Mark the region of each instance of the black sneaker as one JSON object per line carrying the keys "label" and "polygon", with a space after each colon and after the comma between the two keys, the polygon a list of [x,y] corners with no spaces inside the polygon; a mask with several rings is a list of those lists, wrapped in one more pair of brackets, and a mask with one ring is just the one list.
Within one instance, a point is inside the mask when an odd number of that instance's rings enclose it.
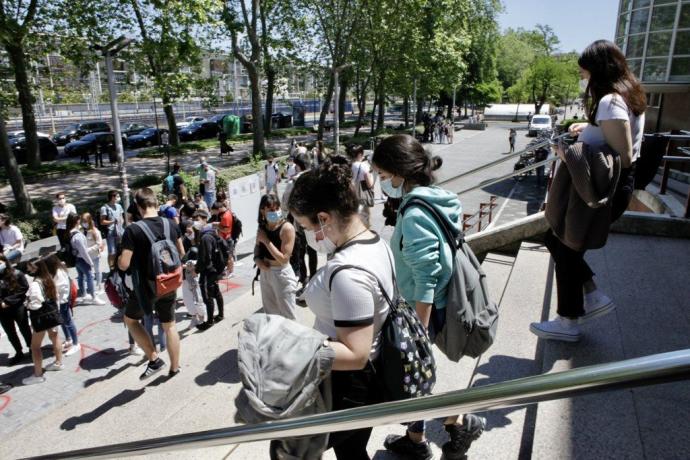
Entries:
{"label": "black sneaker", "polygon": [[217,323],[223,320],[224,318],[224,316],[222,315],[216,315],[213,320],[214,320],[215,323]]}
{"label": "black sneaker", "polygon": [[23,352],[18,352],[20,353],[15,354],[15,356],[10,359],[9,360],[8,365],[10,366],[14,366],[22,362],[25,358],[25,356]]}
{"label": "black sneaker", "polygon": [[158,358],[154,361],[149,361],[145,371],[141,375],[139,380],[143,380],[153,375],[162,370],[166,363],[160,358]]}
{"label": "black sneaker", "polygon": [[459,460],[464,458],[471,445],[483,432],[485,428],[485,419],[473,414],[466,414],[463,418],[463,424],[446,425],[445,429],[450,436],[450,440],[442,446],[444,458],[450,460]]}
{"label": "black sneaker", "polygon": [[169,379],[177,375],[181,372],[181,368],[178,368],[178,369],[174,371],[171,369],[168,374],[168,379]]}
{"label": "black sneaker", "polygon": [[407,460],[429,460],[433,458],[433,454],[428,442],[427,440],[420,443],[416,443],[410,439],[406,433],[404,436],[396,435],[388,435],[384,442],[384,447],[388,450]]}
{"label": "black sneaker", "polygon": [[213,322],[211,321],[207,321],[197,325],[197,329],[201,331],[205,331],[209,329],[213,324]]}

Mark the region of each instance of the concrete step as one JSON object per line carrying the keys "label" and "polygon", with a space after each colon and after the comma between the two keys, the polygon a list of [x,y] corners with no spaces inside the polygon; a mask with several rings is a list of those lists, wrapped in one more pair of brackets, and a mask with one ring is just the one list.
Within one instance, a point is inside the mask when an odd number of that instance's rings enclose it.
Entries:
{"label": "concrete step", "polygon": [[[615,312],[582,327],[583,339],[576,345],[547,340],[543,347],[543,372],[553,372],[600,363],[610,362],[690,347],[690,313],[688,309],[687,281],[690,275],[690,244],[689,240],[612,234],[604,249],[587,252],[586,258],[596,276],[599,287],[615,301],[617,308]],[[536,459],[644,458],[690,459],[690,432],[687,428],[687,421],[690,417],[690,387],[685,381],[636,389],[600,393],[569,399],[540,403],[537,412],[532,457]],[[555,317],[554,307],[548,316]]]}

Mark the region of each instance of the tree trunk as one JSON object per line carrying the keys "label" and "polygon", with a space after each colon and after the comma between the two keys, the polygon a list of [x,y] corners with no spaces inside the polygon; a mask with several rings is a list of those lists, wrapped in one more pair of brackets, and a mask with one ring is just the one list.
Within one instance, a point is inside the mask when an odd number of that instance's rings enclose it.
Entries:
{"label": "tree trunk", "polygon": [[424,98],[420,96],[420,97],[417,98],[416,105],[415,124],[416,124],[420,123],[422,119],[423,113]]}
{"label": "tree trunk", "polygon": [[356,137],[358,135],[362,125],[364,121],[365,114],[366,100],[366,90],[362,90],[360,94],[357,95],[358,115],[354,136]]}
{"label": "tree trunk", "polygon": [[381,130],[381,129],[385,128],[385,92],[383,86],[383,77],[382,79],[381,86],[379,92],[379,109],[377,123],[377,130]]}
{"label": "tree trunk", "polygon": [[178,129],[177,129],[175,113],[171,102],[169,96],[165,95],[162,96],[163,108],[164,112],[168,124],[169,138],[169,142],[171,146],[179,146]]}
{"label": "tree trunk", "polygon": [[345,105],[347,98],[347,91],[349,84],[349,80],[344,78],[340,81],[339,98],[338,105],[339,115],[339,119],[340,123],[345,122]]}
{"label": "tree trunk", "polygon": [[409,96],[405,94],[403,104],[403,112],[404,124],[405,128],[409,128]]}
{"label": "tree trunk", "polygon": [[374,104],[372,108],[370,123],[370,128],[371,136],[374,136],[375,132],[376,111],[379,99],[379,95],[378,90],[376,90],[374,96]]}
{"label": "tree trunk", "polygon": [[253,154],[263,156],[265,153],[265,147],[264,128],[262,110],[259,73],[257,72],[256,68],[247,68],[250,84],[252,99],[252,107],[253,143]]}
{"label": "tree trunk", "polygon": [[326,119],[328,112],[329,114],[331,100],[333,96],[334,88],[334,77],[333,73],[329,71],[330,76],[328,85],[324,97],[325,97],[319,119],[319,125],[317,137],[318,140],[323,140],[324,126]]}
{"label": "tree trunk", "polygon": [[272,130],[272,119],[275,84],[276,72],[271,66],[267,66],[266,71],[267,85],[266,94],[265,109],[265,113],[264,134],[270,134]]}
{"label": "tree trunk", "polygon": [[16,203],[20,214],[27,216],[33,214],[34,210],[31,201],[18,165],[15,157],[10,148],[4,119],[0,116],[0,161],[6,170]]}
{"label": "tree trunk", "polygon": [[15,84],[18,94],[18,100],[21,108],[23,127],[25,134],[27,151],[26,155],[28,167],[34,169],[40,168],[41,163],[37,133],[37,128],[33,106],[33,98],[27,72],[27,63],[22,42],[4,46],[5,47],[13,69],[15,78]]}

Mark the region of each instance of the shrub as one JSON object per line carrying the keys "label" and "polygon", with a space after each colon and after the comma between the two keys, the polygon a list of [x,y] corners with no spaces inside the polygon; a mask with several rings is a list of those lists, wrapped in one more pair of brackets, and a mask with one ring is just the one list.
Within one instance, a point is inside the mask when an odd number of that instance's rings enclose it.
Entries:
{"label": "shrub", "polygon": [[149,187],[157,185],[161,183],[163,179],[161,176],[153,174],[146,174],[136,178],[129,184],[131,188],[136,189],[145,187]]}
{"label": "shrub", "polygon": [[53,227],[52,218],[52,210],[53,202],[48,199],[39,198],[31,200],[36,212],[33,216],[20,216],[15,202],[8,206],[7,212],[12,218],[14,223],[20,230],[26,242],[33,241],[51,236]]}

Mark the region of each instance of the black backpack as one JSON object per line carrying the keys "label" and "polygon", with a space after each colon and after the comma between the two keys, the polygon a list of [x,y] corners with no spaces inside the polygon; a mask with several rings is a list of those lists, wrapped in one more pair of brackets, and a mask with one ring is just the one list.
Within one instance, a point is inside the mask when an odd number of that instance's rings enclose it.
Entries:
{"label": "black backpack", "polygon": [[214,232],[213,236],[215,241],[215,246],[213,252],[211,256],[211,262],[216,273],[220,274],[224,272],[227,266],[228,261],[231,255],[231,251],[228,242],[216,234]]}
{"label": "black backpack", "polygon": [[242,234],[242,223],[241,221],[235,213],[232,213],[233,221],[232,227],[231,230],[231,239],[234,241],[238,240],[239,238]]}
{"label": "black backpack", "polygon": [[57,253],[58,258],[69,268],[75,267],[77,258],[73,251],[73,248],[71,242],[75,234],[70,234]]}
{"label": "black backpack", "polygon": [[391,401],[414,398],[431,394],[436,378],[436,365],[432,349],[432,345],[425,328],[418,317],[415,310],[400,294],[398,290],[396,277],[393,270],[394,299],[390,298],[378,276],[371,271],[363,267],[354,265],[342,265],[332,271],[329,281],[329,291],[334,277],[339,271],[346,269],[356,269],[364,271],[376,278],[381,292],[389,307],[389,312],[381,328],[381,347],[379,355],[373,363],[379,380],[384,387],[386,400]]}
{"label": "black backpack", "polygon": [[[108,235],[108,225],[102,225],[101,222],[102,217],[101,214],[101,209],[103,209],[103,206],[96,210],[96,211],[92,216],[96,216],[95,223],[96,223],[96,227],[100,232],[103,239],[106,239]],[[104,205],[106,212],[106,216],[107,220],[113,220],[114,216],[112,209],[108,205]]]}

